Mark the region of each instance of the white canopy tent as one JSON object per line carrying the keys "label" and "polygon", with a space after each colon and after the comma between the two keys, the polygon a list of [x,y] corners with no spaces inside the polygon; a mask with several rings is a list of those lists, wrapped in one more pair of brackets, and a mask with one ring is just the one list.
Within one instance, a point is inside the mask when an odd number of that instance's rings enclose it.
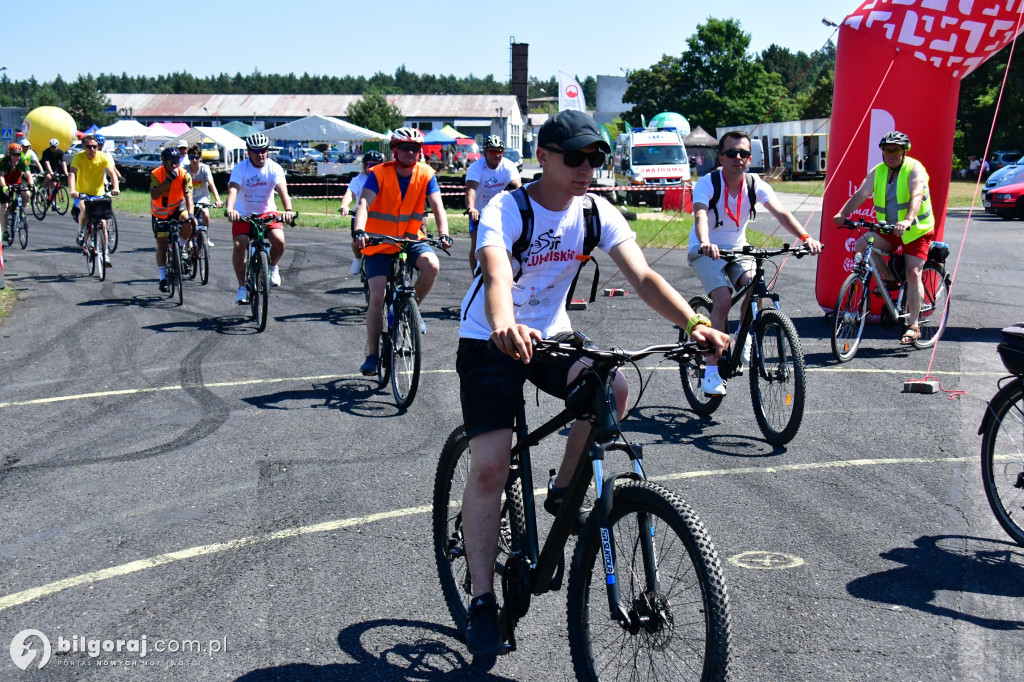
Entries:
{"label": "white canopy tent", "polygon": [[293,140],[316,143],[332,143],[340,141],[354,141],[387,139],[387,135],[366,129],[336,118],[317,115],[313,115],[273,128],[263,131],[272,140]]}
{"label": "white canopy tent", "polygon": [[116,139],[139,139],[146,138],[150,133],[149,128],[135,120],[120,120],[108,126],[99,129],[97,133],[107,138]]}
{"label": "white canopy tent", "polygon": [[215,143],[221,151],[218,165],[222,165],[228,170],[236,163],[245,158],[245,141],[224,128],[218,127],[207,127],[200,126],[191,129],[182,135],[178,136],[173,142],[166,145],[176,147],[178,142],[184,140],[189,146],[211,141]]}

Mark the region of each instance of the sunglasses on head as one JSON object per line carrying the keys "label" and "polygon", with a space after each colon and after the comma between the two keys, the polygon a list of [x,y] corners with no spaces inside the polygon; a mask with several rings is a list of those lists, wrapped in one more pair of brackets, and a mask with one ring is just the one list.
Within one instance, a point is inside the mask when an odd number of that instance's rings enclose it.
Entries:
{"label": "sunglasses on head", "polygon": [[734,158],[739,157],[743,159],[751,158],[752,152],[749,150],[734,149],[730,149],[723,152],[726,157],[730,158]]}
{"label": "sunglasses on head", "polygon": [[573,168],[581,166],[585,160],[588,160],[591,168],[598,168],[604,165],[607,156],[605,152],[599,150],[591,152],[584,152],[577,150],[564,150],[547,147],[545,147],[548,151],[563,155],[563,160],[565,165]]}

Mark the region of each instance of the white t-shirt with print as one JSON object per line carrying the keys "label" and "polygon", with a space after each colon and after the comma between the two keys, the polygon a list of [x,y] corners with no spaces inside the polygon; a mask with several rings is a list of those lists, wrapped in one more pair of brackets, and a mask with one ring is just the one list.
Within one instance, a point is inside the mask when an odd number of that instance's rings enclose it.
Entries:
{"label": "white t-shirt with print", "polygon": [[[551,212],[532,200],[534,216],[533,241],[522,257],[522,274],[511,288],[516,322],[539,330],[545,338],[572,329],[565,307],[565,298],[581,263],[575,257],[582,253],[585,234],[582,197],[575,197],[565,211]],[[522,232],[522,219],[517,203],[508,191],[500,194],[482,210],[476,248],[499,247],[507,251],[511,261],[511,248]],[[481,276],[477,275],[462,302],[462,319],[459,336],[463,338],[489,340],[492,331],[485,314],[483,286],[478,287]],[[601,239],[597,247],[607,252],[620,243],[637,238],[621,214],[603,198],[597,197],[594,201],[601,223]],[[519,262],[512,261],[513,274],[519,273]]]}
{"label": "white t-shirt with print", "polygon": [[484,158],[479,159],[469,166],[466,177],[466,181],[476,181],[479,185],[476,190],[475,205],[476,210],[482,210],[492,198],[505,189],[507,185],[521,178],[516,165],[508,159],[503,157],[496,169],[491,169]]}
{"label": "white t-shirt with print", "polygon": [[[709,204],[714,192],[710,173],[698,179],[693,191],[693,201],[695,205],[699,203],[709,207],[707,211],[709,241],[722,249],[739,249],[747,244],[745,233],[750,214],[749,200],[745,179],[741,191],[741,199],[739,223],[728,215],[726,208],[727,198],[729,209],[735,214],[738,197],[728,195],[724,178],[722,178],[722,189],[718,204],[718,225],[713,225],[715,214]],[[755,190],[757,202],[763,204],[775,199],[776,195],[770,185],[755,174],[749,174],[755,178]],[[689,250],[698,249],[700,245],[696,229],[691,229],[688,245]],[[720,174],[721,168],[712,172]]]}
{"label": "white t-shirt with print", "polygon": [[274,195],[275,187],[286,182],[285,172],[277,162],[268,159],[261,168],[257,168],[247,159],[233,168],[228,182],[239,184],[235,205],[235,211],[244,216],[277,211]]}

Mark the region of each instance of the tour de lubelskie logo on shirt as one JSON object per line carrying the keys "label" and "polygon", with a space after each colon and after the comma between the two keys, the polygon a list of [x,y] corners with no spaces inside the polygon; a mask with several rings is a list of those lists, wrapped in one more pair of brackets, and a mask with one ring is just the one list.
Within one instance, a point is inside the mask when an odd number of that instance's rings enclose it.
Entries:
{"label": "tour de lubelskie logo on shirt", "polygon": [[575,249],[560,249],[562,237],[555,234],[556,230],[550,229],[535,238],[524,255],[523,262],[524,267],[536,267],[547,263],[572,261],[576,259],[577,253]]}
{"label": "tour de lubelskie logo on shirt", "polygon": [[267,180],[263,176],[259,174],[255,174],[250,176],[245,180],[247,189],[250,189],[267,186]]}

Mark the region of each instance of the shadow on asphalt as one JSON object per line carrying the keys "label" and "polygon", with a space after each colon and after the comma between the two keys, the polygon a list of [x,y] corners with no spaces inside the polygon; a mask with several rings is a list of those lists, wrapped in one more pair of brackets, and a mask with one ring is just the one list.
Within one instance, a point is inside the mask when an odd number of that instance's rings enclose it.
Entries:
{"label": "shadow on asphalt", "polygon": [[254,324],[246,314],[245,316],[226,316],[177,321],[144,326],[141,328],[163,333],[169,333],[199,331],[210,331],[225,335],[250,335],[258,333]]}
{"label": "shadow on asphalt", "polygon": [[381,619],[352,625],[341,631],[337,639],[340,650],[352,658],[355,662],[323,665],[290,664],[253,671],[237,678],[235,682],[325,682],[333,680],[369,679],[381,682],[395,680],[437,681],[466,679],[487,682],[507,681],[513,679],[489,673],[496,659],[470,659],[455,629],[429,622],[392,619]]}
{"label": "shadow on asphalt", "polygon": [[365,306],[355,307],[345,307],[340,306],[321,311],[274,317],[274,320],[281,322],[292,321],[323,322],[337,326],[362,326],[365,322]]}
{"label": "shadow on asphalt", "polygon": [[394,416],[402,412],[393,403],[390,384],[378,390],[375,377],[357,378],[353,377],[312,384],[307,388],[285,390],[260,396],[251,396],[241,400],[260,409],[286,410],[308,408],[324,408],[337,410],[358,416],[373,418],[384,418]]}
{"label": "shadow on asphalt", "polygon": [[[702,451],[733,457],[769,457],[781,455],[787,451],[786,447],[772,445],[762,440],[747,436],[730,434],[704,435],[705,429],[718,423],[713,416],[703,417],[677,406],[641,406],[633,411],[630,418],[624,425],[627,432],[631,434],[639,432],[659,437],[663,443],[697,448]],[[728,409],[728,403],[724,403],[719,409]]]}
{"label": "shadow on asphalt", "polygon": [[860,599],[910,608],[955,621],[960,620],[994,630],[1024,630],[1024,620],[1007,620],[964,611],[964,604],[958,598],[953,609],[936,600],[939,591],[957,594],[962,592],[1019,599],[1024,597],[1024,548],[1009,542],[987,538],[945,535],[941,536],[923,536],[914,541],[914,546],[892,549],[880,555],[883,559],[904,565],[897,568],[861,577],[849,582],[846,589],[850,595]]}

